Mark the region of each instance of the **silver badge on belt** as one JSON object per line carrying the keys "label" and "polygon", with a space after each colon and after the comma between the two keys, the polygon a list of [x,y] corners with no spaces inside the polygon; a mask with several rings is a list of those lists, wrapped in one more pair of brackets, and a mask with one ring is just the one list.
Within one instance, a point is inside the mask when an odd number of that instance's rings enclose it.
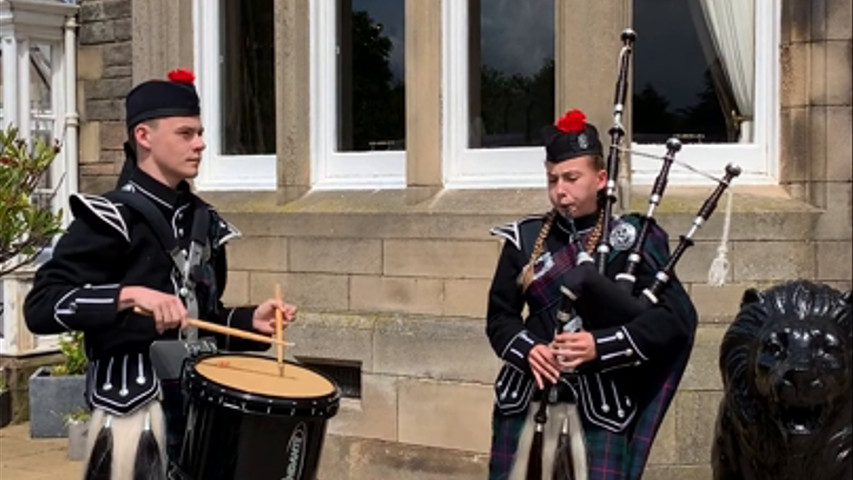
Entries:
{"label": "silver badge on belt", "polygon": [[618,251],[623,251],[632,247],[637,237],[637,230],[632,224],[625,222],[620,222],[611,232],[610,239],[610,243],[613,248]]}

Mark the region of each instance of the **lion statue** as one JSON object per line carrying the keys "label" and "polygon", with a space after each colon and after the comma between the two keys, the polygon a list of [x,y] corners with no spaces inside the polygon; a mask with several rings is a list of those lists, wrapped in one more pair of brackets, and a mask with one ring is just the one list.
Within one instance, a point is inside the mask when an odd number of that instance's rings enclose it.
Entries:
{"label": "lion statue", "polygon": [[842,293],[828,286],[805,281],[793,281],[761,291],[750,289],[744,293],[739,313],[725,335],[720,348],[720,366],[725,390],[718,414],[712,456],[714,480],[761,480],[812,479],[829,480],[853,478],[853,461],[851,449],[853,400],[851,359],[853,352],[851,292]]}

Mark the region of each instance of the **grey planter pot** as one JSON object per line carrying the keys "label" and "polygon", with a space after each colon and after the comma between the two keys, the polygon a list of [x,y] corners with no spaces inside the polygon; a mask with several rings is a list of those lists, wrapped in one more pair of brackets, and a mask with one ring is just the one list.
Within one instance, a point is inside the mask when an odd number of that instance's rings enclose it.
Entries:
{"label": "grey planter pot", "polygon": [[87,421],[77,421],[69,423],[67,428],[68,434],[68,460],[79,461],[84,460],[86,453],[86,439],[89,422]]}
{"label": "grey planter pot", "polygon": [[85,386],[85,376],[81,375],[63,376],[51,376],[48,367],[39,367],[29,379],[29,400],[30,434],[32,438],[61,437],[67,436],[67,430],[64,419],[65,415],[87,408],[84,396]]}

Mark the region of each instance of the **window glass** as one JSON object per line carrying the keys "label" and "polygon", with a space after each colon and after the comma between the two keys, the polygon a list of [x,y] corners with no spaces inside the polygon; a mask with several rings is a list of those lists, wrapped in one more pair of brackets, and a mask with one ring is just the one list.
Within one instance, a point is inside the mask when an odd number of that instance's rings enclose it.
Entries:
{"label": "window glass", "polygon": [[221,50],[221,144],[222,153],[227,155],[275,154],[275,92],[273,0],[242,1],[238,0],[222,0],[220,13],[223,31]]}
{"label": "window glass", "polygon": [[489,148],[542,145],[541,127],[554,122],[554,0],[527,0],[523,2],[512,0],[469,0],[469,144],[470,148]]}
{"label": "window glass", "polygon": [[[637,143],[665,143],[667,138],[674,136],[686,143],[722,143],[751,141],[751,132],[744,127],[744,121],[750,121],[753,99],[748,95],[738,100],[737,89],[752,90],[753,74],[751,69],[739,69],[735,60],[740,54],[740,60],[751,64],[754,53],[752,43],[746,43],[747,56],[743,51],[726,51],[725,41],[718,41],[736,34],[728,23],[714,20],[703,7],[702,2],[710,3],[711,0],[634,0],[633,11],[635,28],[638,34],[633,63],[633,141]],[[749,25],[750,32],[744,32],[749,39],[753,27]]]}
{"label": "window glass", "polygon": [[405,87],[404,64],[404,0],[338,0],[337,33],[337,64],[338,86],[337,99],[338,151],[405,150]]}

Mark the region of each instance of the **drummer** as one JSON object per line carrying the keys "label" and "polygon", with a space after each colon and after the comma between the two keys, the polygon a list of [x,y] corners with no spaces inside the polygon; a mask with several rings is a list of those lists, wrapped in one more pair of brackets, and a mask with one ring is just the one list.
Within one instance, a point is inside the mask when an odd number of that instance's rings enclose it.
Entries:
{"label": "drummer", "polygon": [[[116,189],[102,195],[73,194],[69,202],[75,218],[54,249],[52,258],[39,269],[25,304],[25,318],[30,331],[41,335],[83,330],[88,364],[86,396],[94,412],[88,438],[87,475],[100,470],[108,473],[97,478],[130,479],[137,468],[136,478],[161,478],[165,473],[165,431],[168,422],[169,447],[179,446],[182,432],[180,391],[176,383],[163,385],[153,372],[148,348],[154,340],[175,338],[190,318],[198,318],[240,329],[272,335],[277,309],[288,323],[295,318],[296,307],[272,298],[255,307],[225,308],[220,300],[225,287],[227,266],[225,244],[241,234],[192,191],[187,181],[197,176],[204,146],[198,96],[191,71],[177,70],[169,73],[169,80],[149,80],[134,87],[126,97],[126,123],[129,138],[124,147],[127,158]],[[218,334],[217,347],[230,350],[262,350],[269,345]]]}

